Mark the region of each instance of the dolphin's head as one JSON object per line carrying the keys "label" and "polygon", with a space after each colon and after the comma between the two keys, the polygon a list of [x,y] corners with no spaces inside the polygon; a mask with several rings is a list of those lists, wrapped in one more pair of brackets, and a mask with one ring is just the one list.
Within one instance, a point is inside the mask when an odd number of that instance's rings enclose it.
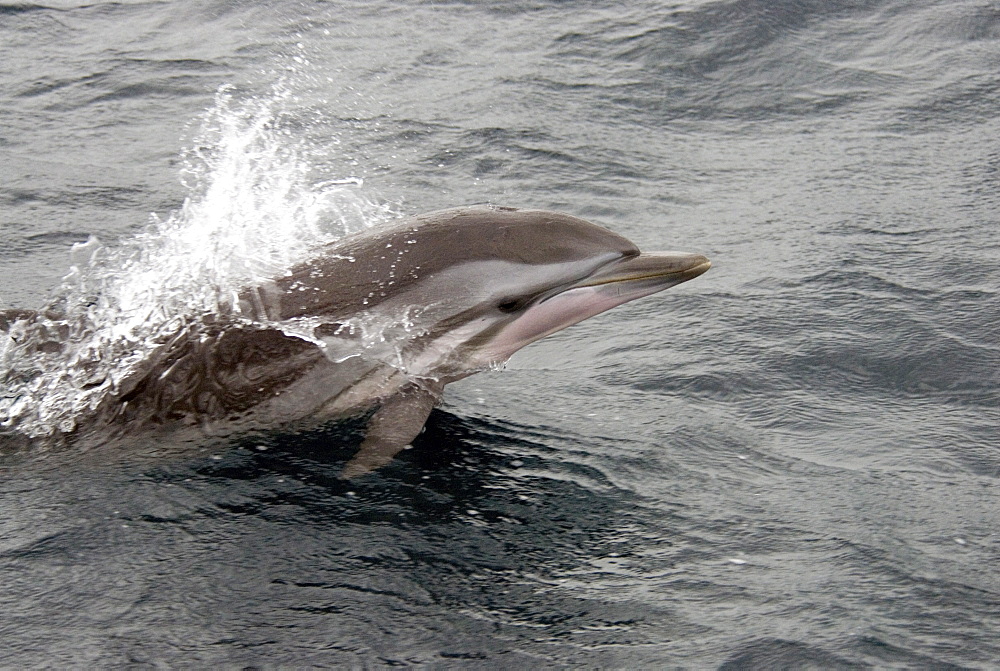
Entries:
{"label": "dolphin's head", "polygon": [[274,284],[244,296],[247,307],[272,319],[319,317],[335,326],[363,316],[383,324],[405,323],[407,328],[399,332],[408,342],[396,343],[395,350],[408,374],[449,382],[503,361],[531,342],[623,303],[669,288],[704,273],[711,265],[703,255],[670,252],[642,253],[630,240],[585,220],[554,212],[497,208],[464,208],[425,215],[385,229],[345,238]]}
{"label": "dolphin's head", "polygon": [[[702,255],[679,252],[640,253],[637,249],[634,253],[624,253],[598,265],[582,276],[569,271],[558,281],[548,286],[513,294],[500,300],[495,309],[508,314],[508,319],[483,333],[481,347],[491,361],[503,361],[528,344],[626,302],[664,290],[700,275],[710,268],[710,261]],[[585,270],[581,264],[576,270]]]}

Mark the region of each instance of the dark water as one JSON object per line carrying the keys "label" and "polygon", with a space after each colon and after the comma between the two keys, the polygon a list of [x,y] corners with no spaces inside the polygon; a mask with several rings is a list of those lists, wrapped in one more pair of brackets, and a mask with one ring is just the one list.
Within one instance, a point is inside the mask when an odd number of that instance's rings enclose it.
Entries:
{"label": "dark water", "polygon": [[[413,450],[376,475],[345,484],[336,477],[357,440],[354,426],[169,449],[154,439],[72,453],[9,436],[0,467],[0,666],[347,666],[704,668],[991,668],[1000,662],[1000,494],[1000,244],[997,237],[1000,161],[1000,9],[991,3],[951,2],[401,3],[205,2],[4,4],[0,6],[0,287],[4,307],[40,307],[68,279],[71,245],[96,234],[106,246],[102,276],[130,286],[145,282],[137,269],[115,269],[113,249],[162,248],[168,233],[148,226],[153,211],[190,241],[204,226],[243,227],[259,238],[304,235],[282,213],[341,180],[354,179],[341,202],[363,220],[374,202],[407,214],[476,202],[557,209],[602,222],[648,248],[686,249],[712,257],[714,270],[691,283],[595,318],[519,353],[505,371],[454,384]],[[226,186],[212,199],[190,171],[190,154],[223,155],[255,104],[278,108],[257,133],[257,150],[205,169]],[[222,244],[212,251],[219,264],[249,252]],[[274,182],[290,174],[299,186],[277,197]],[[224,84],[235,103],[215,99]]]}

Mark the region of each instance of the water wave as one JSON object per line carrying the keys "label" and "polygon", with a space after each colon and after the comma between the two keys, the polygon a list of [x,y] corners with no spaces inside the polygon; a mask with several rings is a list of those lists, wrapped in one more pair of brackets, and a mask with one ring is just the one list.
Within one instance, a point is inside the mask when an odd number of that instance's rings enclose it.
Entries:
{"label": "water wave", "polygon": [[268,96],[242,96],[230,86],[218,90],[214,106],[204,113],[191,146],[182,152],[181,179],[189,193],[182,206],[164,218],[153,215],[144,231],[114,248],[94,239],[73,246],[71,270],[50,302],[40,312],[20,312],[0,341],[0,372],[5,382],[0,402],[0,426],[36,437],[72,432],[78,415],[94,409],[104,395],[115,389],[145,355],[198,315],[234,312],[239,288],[281,274],[325,244],[391,217],[391,208],[365,195],[362,178],[317,175],[311,160],[316,151],[289,128],[303,122],[296,118],[294,89],[279,80]]}

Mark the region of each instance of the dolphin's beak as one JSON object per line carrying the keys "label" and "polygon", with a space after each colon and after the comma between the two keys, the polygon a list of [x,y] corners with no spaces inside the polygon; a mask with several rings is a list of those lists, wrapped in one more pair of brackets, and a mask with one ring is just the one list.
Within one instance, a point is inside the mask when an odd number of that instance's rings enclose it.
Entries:
{"label": "dolphin's beak", "polygon": [[677,252],[654,252],[619,258],[599,268],[583,278],[567,286],[563,285],[532,305],[513,321],[505,325],[492,341],[491,360],[502,361],[527,344],[626,302],[658,292],[699,276],[710,268],[711,264],[703,255]]}
{"label": "dolphin's beak", "polygon": [[642,285],[666,288],[692,279],[706,272],[711,267],[711,263],[704,255],[678,252],[651,252],[616,260],[601,268],[573,286],[573,288],[594,287],[624,282],[634,286]]}

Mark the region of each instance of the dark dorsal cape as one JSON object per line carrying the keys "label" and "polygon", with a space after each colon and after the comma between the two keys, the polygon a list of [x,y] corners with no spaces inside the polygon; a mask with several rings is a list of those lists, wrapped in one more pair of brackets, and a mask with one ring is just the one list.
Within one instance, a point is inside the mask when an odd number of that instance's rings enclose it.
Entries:
{"label": "dark dorsal cape", "polygon": [[504,259],[525,264],[536,265],[578,261],[598,251],[637,255],[640,251],[631,241],[588,221],[560,213],[509,208],[460,208],[413,217],[391,226],[349,236],[328,246],[314,258],[293,268],[289,275],[241,294],[241,306],[247,314],[279,320],[310,315],[324,315],[333,318],[348,316],[372,307],[385,297],[402,290],[447,266],[482,260]]}

